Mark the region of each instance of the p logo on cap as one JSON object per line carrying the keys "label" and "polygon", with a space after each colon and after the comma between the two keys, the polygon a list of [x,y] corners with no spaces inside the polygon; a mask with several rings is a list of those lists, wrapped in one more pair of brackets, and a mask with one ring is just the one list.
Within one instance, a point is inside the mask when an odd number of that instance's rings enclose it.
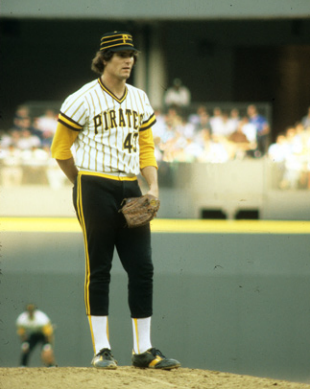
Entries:
{"label": "p logo on cap", "polygon": [[127,32],[115,31],[113,32],[107,33],[103,35],[101,39],[100,50],[107,50],[116,51],[129,50],[138,51],[134,46],[132,35]]}

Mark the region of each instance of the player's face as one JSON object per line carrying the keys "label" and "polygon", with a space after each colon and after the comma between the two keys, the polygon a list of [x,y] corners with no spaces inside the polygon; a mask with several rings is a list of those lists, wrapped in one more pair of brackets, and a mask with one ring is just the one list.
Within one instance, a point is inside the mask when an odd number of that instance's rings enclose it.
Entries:
{"label": "player's face", "polygon": [[104,71],[105,75],[108,75],[119,80],[127,80],[130,76],[132,68],[134,64],[134,51],[118,51],[120,52],[115,52],[113,56],[110,61],[105,63],[105,67]]}

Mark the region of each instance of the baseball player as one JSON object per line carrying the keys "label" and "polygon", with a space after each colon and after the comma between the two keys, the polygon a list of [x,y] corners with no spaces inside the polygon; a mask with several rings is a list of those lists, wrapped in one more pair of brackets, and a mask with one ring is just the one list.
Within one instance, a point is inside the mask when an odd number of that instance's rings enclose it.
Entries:
{"label": "baseball player", "polygon": [[28,304],[25,311],[19,315],[16,322],[17,332],[21,340],[21,357],[20,366],[24,367],[28,366],[29,357],[37,344],[41,344],[42,348],[41,354],[42,362],[48,367],[55,366],[55,361],[53,349],[53,327],[50,320],[46,314],[36,308],[34,304]]}
{"label": "baseball player", "polygon": [[[109,287],[113,253],[115,248],[128,277],[128,301],[132,319],[133,337],[132,365],[143,368],[170,369],[180,366],[178,360],[167,358],[151,344],[151,327],[153,284],[153,266],[151,254],[150,224],[133,229],[127,228],[123,214],[119,211],[124,198],[141,196],[141,191],[136,176],[141,172],[149,187],[148,194],[158,197],[157,165],[154,155],[154,145],[151,127],[157,121],[147,96],[143,91],[126,83],[138,56],[132,37],[128,32],[115,31],[104,34],[101,40],[100,48],[92,62],[92,70],[99,74],[99,78],[85,85],[66,99],[61,107],[56,132],[52,146],[52,154],[65,174],[73,184],[73,202],[83,233],[85,250],[86,266],[84,291],[86,311],[88,317],[94,350],[92,365],[98,368],[117,368],[117,363],[111,352],[108,326],[109,304]],[[74,144],[74,156],[70,149]]]}

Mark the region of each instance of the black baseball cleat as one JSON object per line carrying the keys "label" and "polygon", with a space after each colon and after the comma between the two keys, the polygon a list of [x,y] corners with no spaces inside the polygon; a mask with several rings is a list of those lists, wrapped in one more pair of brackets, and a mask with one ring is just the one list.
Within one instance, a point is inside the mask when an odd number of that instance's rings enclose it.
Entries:
{"label": "black baseball cleat", "polygon": [[99,351],[93,358],[91,362],[92,365],[97,368],[106,369],[116,369],[117,367],[117,362],[113,357],[110,349],[104,348]]}
{"label": "black baseball cleat", "polygon": [[153,348],[149,348],[146,352],[139,354],[132,354],[132,365],[136,367],[142,368],[146,368],[161,369],[168,370],[180,367],[181,363],[175,359],[167,358],[157,349]]}

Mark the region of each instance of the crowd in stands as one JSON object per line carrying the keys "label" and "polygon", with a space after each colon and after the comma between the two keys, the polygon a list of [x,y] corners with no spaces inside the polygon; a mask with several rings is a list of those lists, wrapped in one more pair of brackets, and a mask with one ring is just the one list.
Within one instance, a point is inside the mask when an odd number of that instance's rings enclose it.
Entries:
{"label": "crowd in stands", "polygon": [[57,124],[57,116],[53,110],[47,109],[42,116],[36,117],[32,117],[28,106],[21,106],[17,110],[13,120],[13,127],[8,131],[2,131],[0,141],[0,151],[1,185],[6,186],[17,186],[23,184],[46,184],[56,188],[63,186],[66,181],[62,174],[59,174],[59,169],[55,160],[51,159],[50,148]]}
{"label": "crowd in stands", "polygon": [[[244,160],[251,158],[265,158],[277,163],[281,173],[278,185],[281,189],[298,188],[310,188],[310,108],[306,116],[297,124],[288,128],[282,133],[278,135],[274,143],[270,143],[271,135],[270,127],[266,117],[259,113],[255,105],[248,105],[240,115],[239,109],[233,108],[229,111],[216,107],[211,111],[201,104],[195,111],[190,111],[187,103],[186,109],[170,101],[165,111],[156,110],[157,121],[153,129],[156,157],[159,164],[176,163],[224,163],[233,159]],[[1,184],[6,186],[40,182],[48,184],[54,187],[65,185],[66,179],[50,155],[50,147],[57,124],[57,115],[53,110],[47,109],[43,115],[38,117],[31,117],[27,107],[23,106],[18,109],[14,118],[12,129],[1,134],[0,151]],[[179,87],[179,80],[174,83]]]}
{"label": "crowd in stands", "polygon": [[199,106],[196,112],[188,115],[184,120],[184,115],[178,113],[181,107],[171,106],[166,113],[156,112],[157,122],[153,129],[157,160],[167,162],[195,162],[224,163],[230,160],[245,160],[251,158],[264,158],[276,163],[278,168],[278,181],[277,186],[282,189],[294,189],[305,188],[310,189],[310,107],[307,115],[294,125],[284,130],[284,132],[278,135],[274,143],[270,142],[271,137],[270,128],[267,118],[260,114],[255,105],[250,104],[242,116],[237,108],[233,108],[228,112],[224,111],[219,107],[215,107],[211,113],[203,106]]}
{"label": "crowd in stands", "polygon": [[[252,122],[248,116],[240,117],[238,109],[233,109],[228,113],[222,111],[220,107],[213,108],[212,116],[204,106],[199,106],[196,113],[189,114],[186,118],[179,114],[177,108],[169,108],[167,114],[156,111],[157,122],[153,128],[153,133],[156,146],[157,160],[169,162],[202,162],[221,163],[235,158],[242,159],[246,157],[261,157],[266,153],[268,137],[264,135],[261,135],[255,122]],[[269,126],[267,121],[263,116],[259,115],[259,123],[262,129],[268,134],[269,130]],[[254,106],[248,108],[250,112]]]}

